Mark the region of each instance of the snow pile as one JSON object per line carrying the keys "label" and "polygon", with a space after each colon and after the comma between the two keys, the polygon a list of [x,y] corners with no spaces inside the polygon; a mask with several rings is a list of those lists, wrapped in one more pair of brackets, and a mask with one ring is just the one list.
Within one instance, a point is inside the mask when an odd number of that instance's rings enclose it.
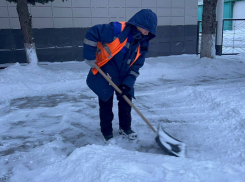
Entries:
{"label": "snow pile", "polygon": [[[215,59],[209,59],[205,58],[199,59],[199,56],[193,55],[182,55],[180,60],[180,56],[173,56],[157,58],[148,58],[143,68],[141,68],[140,73],[141,76],[137,79],[137,83],[142,83],[148,81],[152,81],[156,82],[159,78],[166,79],[177,80],[175,79],[182,80],[188,80],[186,79],[196,80],[204,77],[215,78],[226,78],[232,76],[236,76],[235,77],[239,74],[243,73],[245,58],[244,54],[240,54],[236,56],[226,56],[231,58],[226,60],[224,57],[219,57]],[[245,77],[245,74],[240,75]]]}
{"label": "snow pile", "polygon": [[[39,95],[44,95],[52,93],[63,93],[72,90],[77,90],[82,88],[84,84],[84,78],[82,79],[83,74],[80,70],[79,72],[59,70],[53,71],[47,69],[41,68],[46,66],[39,66],[32,64],[25,66],[21,66],[17,62],[15,65],[11,66],[0,72],[0,100],[7,100],[16,98],[32,96]],[[69,65],[73,63],[63,63],[64,68]],[[51,64],[55,66],[57,64]]]}
{"label": "snow pile", "polygon": [[[228,165],[221,163],[209,161],[198,161],[190,159],[172,157],[161,155],[141,153],[142,152],[135,152],[122,149],[116,146],[108,146],[104,147],[94,145],[88,146],[77,149],[66,159],[49,166],[33,179],[37,182],[48,182],[72,181],[103,182],[123,182],[127,181],[144,182],[151,182],[174,181],[179,182],[202,181],[231,181],[242,182],[245,177],[245,170],[241,170],[239,166],[231,164]],[[18,178],[12,178],[13,181],[20,179],[28,180],[28,173],[18,174]]]}

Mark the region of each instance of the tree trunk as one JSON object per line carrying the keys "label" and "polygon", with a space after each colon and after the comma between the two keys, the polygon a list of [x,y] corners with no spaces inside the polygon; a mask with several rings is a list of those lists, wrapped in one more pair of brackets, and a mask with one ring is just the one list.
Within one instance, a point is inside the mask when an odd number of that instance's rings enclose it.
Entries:
{"label": "tree trunk", "polygon": [[204,0],[203,2],[203,6],[202,25],[202,31],[201,46],[200,57],[203,58],[201,57],[215,58],[215,44],[216,20],[216,11],[217,1],[219,0]]}
{"label": "tree trunk", "polygon": [[35,44],[32,31],[32,26],[31,17],[29,14],[27,2],[27,0],[17,0],[17,10],[19,18],[21,28],[24,42],[25,49],[27,60],[28,63],[37,64],[38,64],[38,59],[37,57]]}

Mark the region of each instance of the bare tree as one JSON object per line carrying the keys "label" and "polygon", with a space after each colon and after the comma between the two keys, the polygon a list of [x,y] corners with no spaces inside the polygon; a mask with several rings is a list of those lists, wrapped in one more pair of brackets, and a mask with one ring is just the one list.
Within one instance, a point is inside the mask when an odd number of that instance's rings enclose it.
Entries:
{"label": "bare tree", "polygon": [[37,57],[35,44],[33,35],[32,30],[32,22],[31,17],[29,13],[27,4],[27,0],[17,0],[17,10],[19,18],[21,28],[23,37],[25,50],[28,64],[29,63],[38,64],[38,59]]}
{"label": "bare tree", "polygon": [[[37,3],[39,3],[44,4],[49,2],[53,2],[55,0],[6,0],[9,2],[17,3],[17,11],[19,18],[20,25],[22,32],[24,44],[27,60],[28,63],[37,64],[38,64],[38,58],[36,52],[36,48],[32,30],[32,18],[30,15],[28,8],[28,4],[30,4],[34,5]],[[65,0],[61,0],[63,1]]]}
{"label": "bare tree", "polygon": [[216,23],[216,11],[217,1],[219,0],[204,0],[203,2],[203,6],[202,25],[202,29],[201,46],[200,57],[203,58],[201,57],[215,58],[215,41]]}

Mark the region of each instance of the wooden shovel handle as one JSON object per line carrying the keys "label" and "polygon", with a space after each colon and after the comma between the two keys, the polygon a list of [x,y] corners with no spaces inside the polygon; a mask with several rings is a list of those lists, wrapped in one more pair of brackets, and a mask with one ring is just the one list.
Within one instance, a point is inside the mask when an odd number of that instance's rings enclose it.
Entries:
{"label": "wooden shovel handle", "polygon": [[[121,96],[125,99],[125,100],[138,114],[147,124],[153,131],[154,132],[156,133],[156,131],[146,118],[144,116],[135,106],[128,98],[126,95]],[[122,92],[106,74],[96,65],[95,66],[95,67],[99,72],[113,87],[120,95]]]}

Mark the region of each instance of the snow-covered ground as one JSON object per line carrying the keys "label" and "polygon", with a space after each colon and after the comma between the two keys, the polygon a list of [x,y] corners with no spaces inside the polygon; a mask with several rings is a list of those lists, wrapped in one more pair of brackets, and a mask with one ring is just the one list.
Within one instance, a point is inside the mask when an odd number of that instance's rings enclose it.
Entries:
{"label": "snow-covered ground", "polygon": [[115,116],[113,123],[115,140],[117,140],[117,145],[105,145],[100,132],[97,97],[86,85],[85,81],[89,67],[82,62],[52,63],[43,64],[39,67],[31,65],[27,66],[14,65],[0,71],[0,166],[0,181],[22,182],[59,182],[63,181],[102,182],[123,182],[127,181],[144,182],[197,182],[201,181],[214,182],[245,182],[245,65],[245,53],[235,56],[222,56],[212,60],[206,58],[200,59],[195,55],[172,56],[147,59],[135,86],[136,98],[133,102],[151,123],[155,128],[160,122],[169,134],[186,143],[186,158],[180,158],[164,155],[154,140],[155,135],[135,111],[132,112],[133,118],[133,127],[139,134],[139,141],[130,141],[118,135],[117,131],[118,127],[117,106],[115,98],[114,110]]}

